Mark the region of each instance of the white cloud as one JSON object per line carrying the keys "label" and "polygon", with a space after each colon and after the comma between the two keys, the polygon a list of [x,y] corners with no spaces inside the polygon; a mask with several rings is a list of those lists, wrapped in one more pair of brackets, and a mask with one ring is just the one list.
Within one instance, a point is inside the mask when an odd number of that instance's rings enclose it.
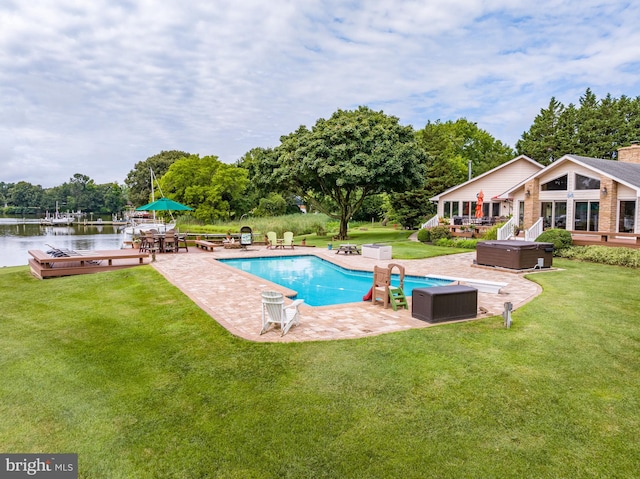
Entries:
{"label": "white cloud", "polygon": [[75,0],[33,0],[0,5],[0,93],[5,101],[0,106],[1,182],[24,180],[49,186],[65,182],[75,173],[86,174],[98,182],[122,181],[135,163],[163,150],[178,149],[203,155],[216,154],[224,161],[233,162],[254,146],[276,146],[280,136],[332,114],[338,108],[349,109],[365,104],[399,117],[401,122],[421,129],[427,121],[455,119],[464,116],[512,147],[553,95],[565,104],[576,102],[588,86],[598,95],[638,96],[640,59],[638,30],[639,6],[613,1],[543,1],[532,5],[513,0],[318,1],[194,0],[189,2],[134,0],[80,2]]}

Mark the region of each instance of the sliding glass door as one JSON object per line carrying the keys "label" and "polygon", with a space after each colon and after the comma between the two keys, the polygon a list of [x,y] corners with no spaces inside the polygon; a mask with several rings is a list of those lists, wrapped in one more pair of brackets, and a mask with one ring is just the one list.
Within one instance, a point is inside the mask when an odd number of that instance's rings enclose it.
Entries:
{"label": "sliding glass door", "polygon": [[575,203],[574,223],[576,231],[598,231],[599,213],[599,201],[582,201]]}

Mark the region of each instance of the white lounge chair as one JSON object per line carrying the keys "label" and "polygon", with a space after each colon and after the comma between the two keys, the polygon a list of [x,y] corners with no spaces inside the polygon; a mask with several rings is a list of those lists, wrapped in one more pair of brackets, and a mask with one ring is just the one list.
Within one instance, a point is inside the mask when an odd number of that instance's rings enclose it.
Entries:
{"label": "white lounge chair", "polygon": [[304,302],[303,300],[296,300],[285,307],[284,300],[284,294],[271,291],[266,291],[262,293],[262,329],[260,334],[266,333],[271,324],[276,324],[280,326],[282,336],[285,335],[293,324],[299,324],[299,313],[298,306]]}

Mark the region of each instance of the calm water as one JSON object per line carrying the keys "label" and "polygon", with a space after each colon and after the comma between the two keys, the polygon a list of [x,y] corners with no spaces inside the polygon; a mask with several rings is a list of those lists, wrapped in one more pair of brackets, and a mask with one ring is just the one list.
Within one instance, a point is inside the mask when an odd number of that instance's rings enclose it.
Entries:
{"label": "calm water", "polygon": [[90,250],[97,249],[104,250],[121,248],[124,236],[110,225],[98,226],[87,226],[74,224],[73,226],[41,226],[37,220],[29,219],[0,217],[0,266],[12,266],[27,265],[29,257],[28,250],[33,249],[47,250],[47,245],[77,250]]}
{"label": "calm water", "polygon": [[[297,291],[297,299],[302,299],[311,306],[323,306],[356,302],[362,301],[362,297],[368,292],[372,285],[373,277],[372,272],[363,272],[346,269],[314,256],[301,255],[301,256],[227,259],[221,261],[244,271]],[[415,276],[405,276],[404,283],[404,289],[405,295],[410,296],[414,288],[420,288],[450,284],[450,280],[427,279]],[[392,281],[392,285],[398,285],[399,281],[396,275]]]}

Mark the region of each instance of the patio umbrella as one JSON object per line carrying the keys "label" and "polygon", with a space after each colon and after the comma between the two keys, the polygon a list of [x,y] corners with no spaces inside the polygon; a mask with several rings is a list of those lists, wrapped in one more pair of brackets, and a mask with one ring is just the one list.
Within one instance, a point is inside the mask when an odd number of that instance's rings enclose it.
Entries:
{"label": "patio umbrella", "polygon": [[484,195],[482,191],[482,190],[478,193],[477,198],[477,200],[475,213],[475,217],[478,218],[482,218],[483,216],[483,203]]}
{"label": "patio umbrella", "polygon": [[193,208],[182,204],[173,200],[166,198],[161,198],[157,200],[145,205],[136,208],[136,211],[182,211],[193,210]]}

